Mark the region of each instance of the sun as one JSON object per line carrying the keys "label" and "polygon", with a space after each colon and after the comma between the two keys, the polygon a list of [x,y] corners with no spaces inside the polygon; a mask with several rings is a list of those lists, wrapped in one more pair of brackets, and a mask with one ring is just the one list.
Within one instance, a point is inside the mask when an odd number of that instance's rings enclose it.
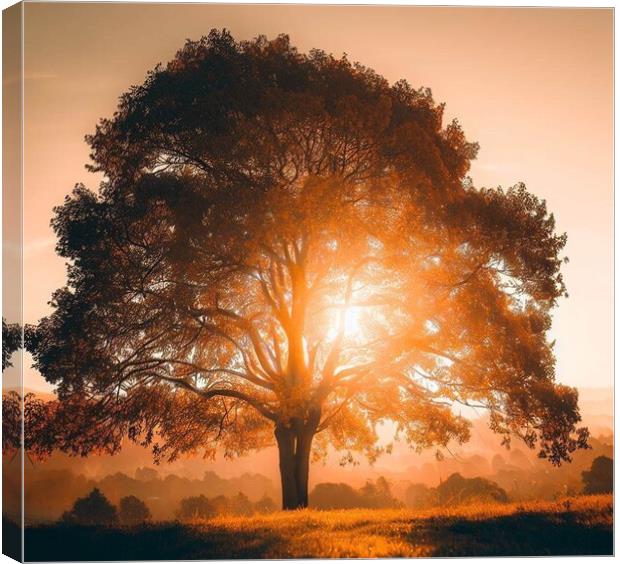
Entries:
{"label": "sun", "polygon": [[[354,307],[350,307],[345,309],[344,322],[344,335],[345,339],[357,341],[361,340],[364,334],[364,329],[362,321],[360,308]],[[334,316],[326,336],[329,341],[335,339],[339,332],[339,321],[337,316]]]}
{"label": "sun", "polygon": [[351,307],[346,309],[345,316],[344,327],[345,325],[345,336],[351,338],[357,338],[361,337],[363,332],[363,328],[360,322],[361,321],[359,308]]}

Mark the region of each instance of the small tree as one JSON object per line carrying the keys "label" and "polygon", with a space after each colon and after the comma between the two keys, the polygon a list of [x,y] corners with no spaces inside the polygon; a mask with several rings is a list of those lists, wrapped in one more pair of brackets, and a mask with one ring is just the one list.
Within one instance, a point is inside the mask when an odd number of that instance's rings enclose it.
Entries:
{"label": "small tree", "polygon": [[436,496],[437,502],[441,505],[452,505],[473,503],[477,502],[492,503],[506,503],[508,500],[508,496],[505,490],[496,483],[481,477],[471,478],[465,478],[458,473],[455,473],[451,475],[436,488]]}
{"label": "small tree", "polygon": [[210,499],[210,503],[211,503],[214,509],[216,515],[227,515],[233,512],[231,499],[226,496],[222,495],[218,495]]}
{"label": "small tree", "polygon": [[363,507],[376,508],[382,508],[397,507],[401,504],[393,497],[390,484],[382,475],[375,481],[367,480],[366,484],[359,490],[360,499]]}
{"label": "small tree", "polygon": [[614,479],[613,470],[613,460],[606,456],[599,456],[593,460],[590,470],[582,472],[582,478],[584,485],[583,490],[585,494],[591,494],[608,493],[613,491],[613,483]]}
{"label": "small tree", "polygon": [[94,488],[88,496],[76,500],[71,510],[63,514],[62,519],[66,523],[82,525],[113,525],[117,523],[118,519],[117,510],[115,506],[111,504],[98,488]]}
{"label": "small tree", "polygon": [[181,499],[180,508],[176,516],[181,520],[204,519],[210,518],[216,515],[216,510],[213,504],[203,495]]}
{"label": "small tree", "polygon": [[235,515],[243,515],[247,516],[252,514],[254,510],[254,506],[247,496],[244,493],[240,492],[231,499],[231,512]]}
{"label": "small tree", "polygon": [[436,504],[436,490],[421,483],[413,483],[408,486],[405,492],[405,496],[404,497],[406,506],[413,509],[421,509],[431,507]]}
{"label": "small tree", "polygon": [[360,499],[360,493],[348,484],[342,483],[318,483],[310,493],[310,507],[317,509],[346,509],[362,507],[362,503]]}
{"label": "small tree", "polygon": [[126,525],[135,525],[147,521],[151,519],[151,512],[145,503],[137,497],[132,495],[121,498],[119,505],[119,519],[121,524]]}

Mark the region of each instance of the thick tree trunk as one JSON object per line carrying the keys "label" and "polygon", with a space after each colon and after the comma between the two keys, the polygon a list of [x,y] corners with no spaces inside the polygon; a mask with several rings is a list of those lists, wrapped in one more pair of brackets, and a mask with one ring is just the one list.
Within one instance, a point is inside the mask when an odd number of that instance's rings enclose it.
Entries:
{"label": "thick tree trunk", "polygon": [[292,430],[277,424],[275,431],[275,435],[278,447],[279,455],[279,467],[281,480],[282,498],[282,510],[299,508],[295,472],[295,436]]}
{"label": "thick tree trunk", "polygon": [[295,462],[295,475],[297,490],[297,495],[299,507],[308,507],[308,489],[309,471],[311,447],[314,431],[304,430],[298,435]]}
{"label": "thick tree trunk", "polygon": [[278,424],[275,429],[275,433],[279,454],[279,464],[282,492],[282,506],[284,510],[304,508],[308,507],[308,488],[310,457],[313,437],[316,432],[318,418],[315,422],[313,417],[309,423],[295,425],[295,429]]}

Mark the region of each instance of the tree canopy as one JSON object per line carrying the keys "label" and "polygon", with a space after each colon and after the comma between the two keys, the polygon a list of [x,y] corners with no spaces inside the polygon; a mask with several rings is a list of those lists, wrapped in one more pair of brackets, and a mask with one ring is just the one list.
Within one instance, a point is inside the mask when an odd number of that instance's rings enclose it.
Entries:
{"label": "tree canopy", "polygon": [[71,510],[64,513],[62,517],[63,521],[69,524],[90,525],[111,525],[118,522],[118,517],[117,510],[102,493],[98,488],[94,488],[87,496],[76,500]]}
{"label": "tree canopy", "polygon": [[121,498],[119,504],[118,517],[120,522],[124,525],[134,525],[144,523],[151,519],[151,513],[147,505],[139,498],[133,495],[129,495]]}
{"label": "tree canopy", "polygon": [[614,473],[613,468],[613,460],[605,455],[596,457],[593,461],[590,470],[582,471],[582,478],[584,485],[583,490],[585,494],[596,494],[613,492]]}
{"label": "tree canopy", "polygon": [[347,458],[360,451],[372,459],[379,454],[377,424],[391,420],[398,434],[418,449],[468,440],[468,424],[454,406],[465,405],[490,409],[492,428],[506,439],[515,434],[556,464],[587,443],[587,430],[578,428],[577,390],[555,383],[550,312],[565,291],[560,269],[565,242],[545,204],[519,184],[509,189],[476,189],[466,175],[478,146],[467,141],[457,122],[443,125],[443,106],[435,103],[429,89],[414,89],[402,80],[392,85],[372,70],[317,50],[301,55],[284,36],[238,43],[226,32],[214,31],[200,41],[188,41],[171,62],[150,72],[145,82],[123,94],[113,118],[102,120],[88,141],[92,150],[90,168],[106,175],[98,193],[78,185],[53,217],[58,253],[69,261],[67,285],[53,294],[53,313],[41,321],[32,339],[36,365],[72,412],[58,410],[64,426],[63,448],[83,453],[93,448],[117,449],[124,435],[151,445],[157,459],[173,459],[181,453],[222,449],[231,457],[277,441],[285,507],[306,506],[309,454],[323,455],[330,444]]}

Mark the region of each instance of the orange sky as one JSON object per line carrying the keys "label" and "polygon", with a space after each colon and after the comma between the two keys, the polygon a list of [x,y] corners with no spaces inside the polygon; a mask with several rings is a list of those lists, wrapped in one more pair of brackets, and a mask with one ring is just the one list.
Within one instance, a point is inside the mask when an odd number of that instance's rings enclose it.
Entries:
{"label": "orange sky", "polygon": [[[362,62],[392,81],[405,77],[413,86],[431,86],[436,100],[447,104],[447,118],[459,117],[469,139],[480,142],[481,150],[470,174],[478,186],[510,185],[523,180],[531,191],[546,199],[560,229],[570,235],[566,253],[571,260],[564,270],[570,295],[556,311],[553,337],[557,339],[558,380],[575,386],[611,386],[613,382],[612,332],[613,328],[613,86],[612,71],[613,13],[611,9],[543,9],[293,6],[161,5],[25,3],[25,132],[24,321],[34,322],[49,311],[47,302],[52,291],[64,283],[64,265],[54,253],[54,236],[49,226],[51,211],[78,181],[94,189],[101,178],[84,170],[89,150],[83,139],[100,117],[112,115],[119,95],[131,85],[142,82],[148,69],[170,60],[186,38],[196,39],[213,28],[227,27],[238,40],[287,33],[302,52],[315,47]],[[42,388],[46,384],[32,371],[26,374],[26,387]]]}

